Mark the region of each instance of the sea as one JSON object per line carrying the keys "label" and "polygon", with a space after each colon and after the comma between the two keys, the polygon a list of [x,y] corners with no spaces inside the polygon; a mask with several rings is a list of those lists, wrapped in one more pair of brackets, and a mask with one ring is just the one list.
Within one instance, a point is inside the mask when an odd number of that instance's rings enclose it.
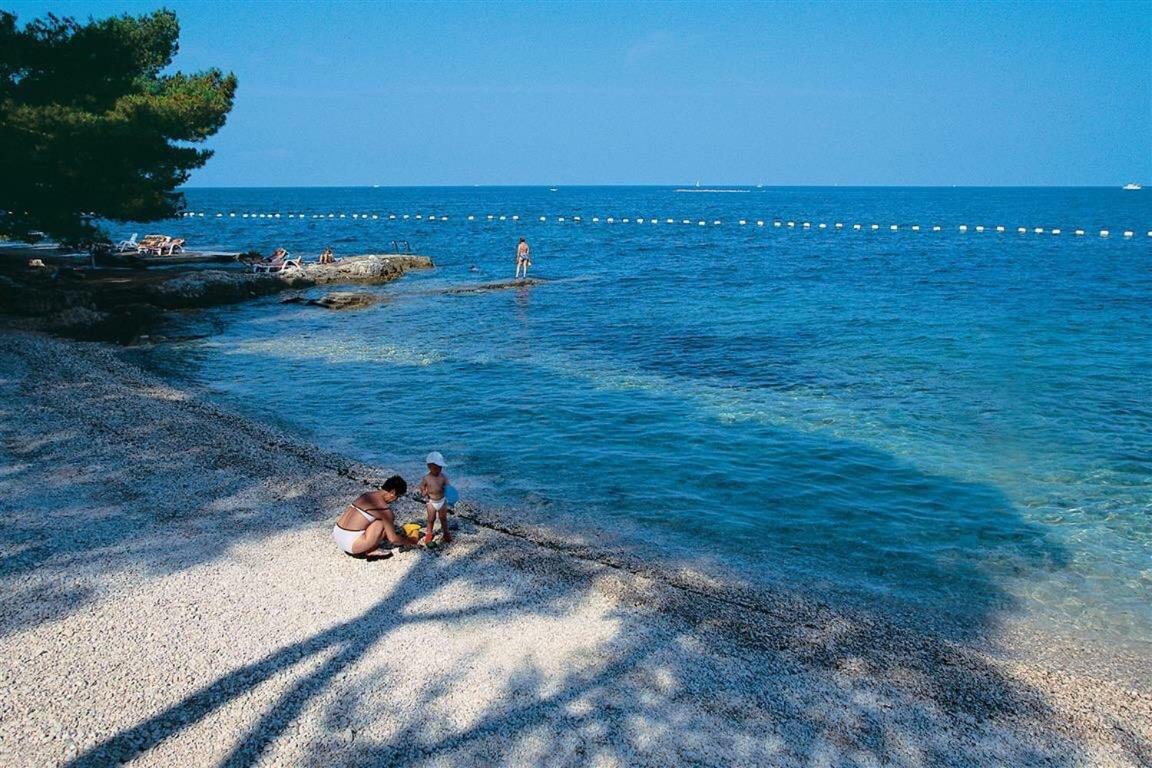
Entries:
{"label": "sea", "polygon": [[[278,246],[311,261],[327,246],[338,256],[409,251],[431,257],[436,266],[382,286],[356,287],[381,299],[368,309],[336,312],[270,298],[183,314],[164,333],[172,340],[135,351],[146,364],[233,409],[288,429],[327,449],[396,469],[415,485],[431,449],[445,454],[448,474],[468,502],[496,507],[527,525],[548,525],[753,584],[833,595],[909,615],[926,612],[954,627],[957,638],[1018,621],[1065,638],[1152,654],[1152,193],[1095,188],[779,188],[551,187],[186,189],[187,214],[171,222],[112,230],[113,239],[153,230],[186,238],[191,248],[270,252]],[[519,238],[531,246],[533,284],[478,291],[456,290],[512,281]]]}

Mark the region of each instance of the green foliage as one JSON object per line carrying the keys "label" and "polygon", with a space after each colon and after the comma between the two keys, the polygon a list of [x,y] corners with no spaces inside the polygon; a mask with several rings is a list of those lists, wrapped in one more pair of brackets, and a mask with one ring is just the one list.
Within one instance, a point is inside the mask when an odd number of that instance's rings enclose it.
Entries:
{"label": "green foliage", "polygon": [[140,17],[123,16],[81,23],[51,15],[18,28],[15,14],[0,10],[0,234],[27,239],[35,229],[74,243],[100,236],[85,213],[111,220],[151,221],[174,216],[184,205],[183,196],[174,190],[207,161],[213,152],[188,145],[205,141],[222,127],[233,103],[237,79],[216,69],[192,74],[164,73],[178,50],[179,25],[174,12],[163,10]]}

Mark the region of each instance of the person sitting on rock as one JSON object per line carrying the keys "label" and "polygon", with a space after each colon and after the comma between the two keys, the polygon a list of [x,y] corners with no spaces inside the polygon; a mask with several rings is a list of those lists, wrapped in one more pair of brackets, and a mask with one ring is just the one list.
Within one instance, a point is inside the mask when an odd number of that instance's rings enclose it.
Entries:
{"label": "person sitting on rock", "polygon": [[319,256],[319,264],[331,264],[335,261],[332,247],[326,247]]}

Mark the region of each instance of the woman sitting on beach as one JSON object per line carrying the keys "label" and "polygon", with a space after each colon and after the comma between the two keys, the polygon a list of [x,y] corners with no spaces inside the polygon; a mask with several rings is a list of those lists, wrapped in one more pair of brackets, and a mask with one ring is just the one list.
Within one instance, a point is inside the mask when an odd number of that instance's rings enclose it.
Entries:
{"label": "woman sitting on beach", "polygon": [[398,474],[385,480],[381,490],[365,492],[358,497],[343,511],[333,529],[333,538],[341,550],[351,556],[364,559],[383,559],[391,556],[391,551],[379,548],[385,539],[392,544],[403,546],[417,546],[418,541],[396,531],[394,513],[389,505],[408,490],[406,483]]}

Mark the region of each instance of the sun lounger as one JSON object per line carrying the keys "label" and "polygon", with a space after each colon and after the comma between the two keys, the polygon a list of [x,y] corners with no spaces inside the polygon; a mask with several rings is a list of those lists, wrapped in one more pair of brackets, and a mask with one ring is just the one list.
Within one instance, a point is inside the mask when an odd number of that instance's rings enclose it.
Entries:
{"label": "sun lounger", "polygon": [[183,246],[186,241],[182,238],[172,238],[159,245],[159,255],[172,255],[183,251]]}
{"label": "sun lounger", "polygon": [[170,240],[169,236],[161,235],[147,235],[138,242],[138,252],[140,253],[161,255],[160,248]]}
{"label": "sun lounger", "polygon": [[302,259],[298,257],[292,257],[286,253],[280,258],[265,262],[258,262],[252,265],[254,273],[278,273],[290,269],[302,269]]}
{"label": "sun lounger", "polygon": [[115,252],[120,253],[137,252],[139,249],[139,243],[137,240],[138,233],[133,233],[129,239],[123,240],[117,243],[114,248]]}

